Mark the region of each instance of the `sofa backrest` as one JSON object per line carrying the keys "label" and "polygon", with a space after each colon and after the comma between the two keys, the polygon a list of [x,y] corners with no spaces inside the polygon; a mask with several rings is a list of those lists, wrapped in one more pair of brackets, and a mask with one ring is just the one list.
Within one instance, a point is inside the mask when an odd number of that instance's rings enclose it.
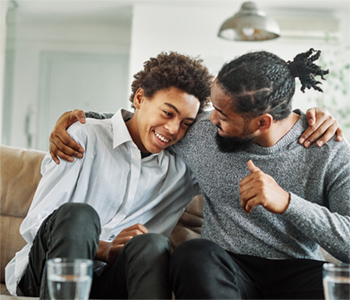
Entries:
{"label": "sofa backrest", "polygon": [[1,246],[0,253],[1,257],[0,264],[1,268],[0,277],[0,281],[4,283],[4,271],[5,267],[15,254],[19,250],[26,244],[19,232],[19,227],[27,213],[36,189],[41,177],[40,171],[41,163],[45,153],[41,151],[29,150],[0,145],[0,208],[1,222],[0,230]]}

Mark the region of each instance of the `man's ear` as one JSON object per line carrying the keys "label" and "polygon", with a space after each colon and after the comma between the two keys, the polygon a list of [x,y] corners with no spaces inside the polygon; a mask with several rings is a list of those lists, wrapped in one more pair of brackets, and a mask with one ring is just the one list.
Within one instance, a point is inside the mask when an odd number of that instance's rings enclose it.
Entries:
{"label": "man's ear", "polygon": [[258,124],[259,128],[258,130],[262,133],[263,133],[270,129],[271,126],[273,122],[273,118],[269,113],[268,115],[267,113],[263,115],[258,117]]}
{"label": "man's ear", "polygon": [[136,92],[133,99],[133,103],[136,109],[139,109],[141,106],[144,100],[144,90],[141,88],[139,88]]}

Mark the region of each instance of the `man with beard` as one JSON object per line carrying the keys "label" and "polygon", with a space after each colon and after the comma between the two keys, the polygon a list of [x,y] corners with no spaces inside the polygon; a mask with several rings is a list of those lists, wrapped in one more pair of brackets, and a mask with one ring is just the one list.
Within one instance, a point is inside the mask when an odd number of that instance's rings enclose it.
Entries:
{"label": "man with beard", "polygon": [[308,125],[305,115],[291,111],[291,101],[295,91],[295,76],[300,78],[303,92],[307,87],[321,91],[313,77],[328,74],[313,63],[321,54],[311,49],[295,57],[293,62],[287,63],[275,55],[264,51],[249,53],[238,58],[223,66],[212,87],[211,100],[215,110],[202,113],[184,139],[172,148],[179,155],[185,159],[199,183],[204,200],[204,223],[202,229],[202,239],[187,241],[174,250],[171,261],[171,279],[176,299],[253,299],[260,298],[323,299],[322,278],[323,257],[319,245],[341,261],[349,262],[350,205],[348,192],[350,188],[350,147],[346,141],[337,142],[333,139],[323,147],[311,146],[308,150],[297,141]]}
{"label": "man with beard", "polygon": [[204,115],[197,121],[195,127],[188,133],[185,141],[176,147],[176,152],[184,158],[199,182],[205,203],[202,239],[188,241],[176,248],[171,259],[171,279],[176,298],[187,299],[323,299],[322,268],[324,261],[319,245],[340,260],[349,263],[350,259],[349,239],[350,235],[350,147],[348,141],[337,142],[333,139],[323,147],[312,146],[308,149],[298,144],[297,139],[308,126],[305,116],[291,111],[291,102],[295,89],[295,77],[299,77],[303,91],[309,87],[322,92],[314,76],[322,76],[328,73],[313,63],[321,54],[312,49],[296,56],[294,61],[287,63],[275,55],[264,51],[246,54],[224,65],[212,86],[211,99],[214,109],[210,115],[210,122]]}

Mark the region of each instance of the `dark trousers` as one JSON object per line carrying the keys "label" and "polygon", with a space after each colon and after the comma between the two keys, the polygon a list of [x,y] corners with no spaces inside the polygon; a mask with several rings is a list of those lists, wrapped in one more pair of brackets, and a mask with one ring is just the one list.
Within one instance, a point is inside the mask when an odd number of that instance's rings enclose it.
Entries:
{"label": "dark trousers", "polygon": [[[19,284],[20,289],[24,295],[44,299],[49,299],[46,271],[46,260],[57,257],[94,259],[99,243],[99,237],[101,230],[99,216],[91,206],[83,203],[66,203],[52,213],[42,224],[38,231],[29,254],[29,264]],[[128,298],[147,298],[160,299],[170,298],[171,292],[168,275],[169,271],[168,267],[170,256],[170,248],[168,239],[158,234],[145,234],[132,239],[123,247],[114,264],[107,266],[100,276],[94,274],[90,297],[97,298],[123,299]]]}
{"label": "dark trousers", "polygon": [[176,299],[324,299],[322,283],[322,267],[324,262],[304,259],[274,260],[245,255],[237,255],[228,252],[213,242],[205,239],[196,239],[184,243],[175,249],[170,262],[170,278]]}

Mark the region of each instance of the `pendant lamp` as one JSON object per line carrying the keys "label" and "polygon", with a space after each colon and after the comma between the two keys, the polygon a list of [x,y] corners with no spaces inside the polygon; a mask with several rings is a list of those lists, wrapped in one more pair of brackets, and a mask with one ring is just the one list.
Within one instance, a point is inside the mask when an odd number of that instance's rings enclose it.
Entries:
{"label": "pendant lamp", "polygon": [[274,39],[280,37],[280,30],[278,25],[276,21],[272,19],[267,17],[263,11],[258,10],[256,4],[253,2],[246,2],[242,4],[240,11],[227,20],[222,24],[218,33],[218,36],[224,39],[236,41],[262,41]]}

